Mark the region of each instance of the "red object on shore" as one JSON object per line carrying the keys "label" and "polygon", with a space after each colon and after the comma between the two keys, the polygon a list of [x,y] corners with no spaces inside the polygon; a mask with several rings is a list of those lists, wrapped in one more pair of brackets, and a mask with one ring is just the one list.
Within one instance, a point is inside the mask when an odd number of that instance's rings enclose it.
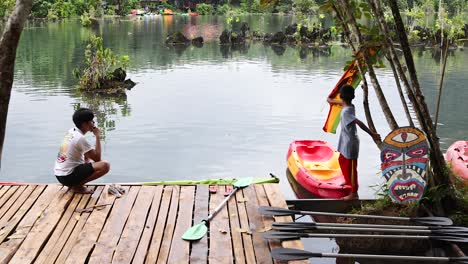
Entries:
{"label": "red object on shore", "polygon": [[297,141],[293,141],[290,145],[287,156],[288,168],[292,175],[298,183],[315,196],[319,198],[333,198],[337,199],[349,195],[351,190],[350,186],[346,185],[338,160],[339,154],[331,145],[324,141],[316,140],[301,140]]}
{"label": "red object on shore", "polygon": [[454,174],[464,181],[465,185],[468,185],[468,141],[456,141],[447,149],[445,157],[446,161],[451,165],[451,168]]}
{"label": "red object on shore", "polygon": [[189,13],[189,16],[197,16],[200,14],[196,13]]}

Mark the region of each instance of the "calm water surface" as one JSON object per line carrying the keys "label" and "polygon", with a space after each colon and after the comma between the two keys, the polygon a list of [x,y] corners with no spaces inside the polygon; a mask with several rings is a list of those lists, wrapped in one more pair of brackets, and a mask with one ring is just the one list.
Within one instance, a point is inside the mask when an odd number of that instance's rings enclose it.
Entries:
{"label": "calm water surface", "polygon": [[[52,170],[58,147],[65,132],[72,126],[71,115],[77,106],[90,107],[96,111],[99,125],[104,130],[103,157],[111,162],[111,173],[100,182],[138,182],[164,180],[259,176],[266,176],[271,172],[281,177],[281,186],[287,198],[295,198],[285,176],[285,156],[290,142],[295,139],[322,139],[336,145],[339,136],[321,131],[329,109],[324,101],[341,74],[346,61],[350,60],[350,50],[337,46],[319,50],[288,47],[275,50],[258,42],[249,43],[242,49],[221,48],[217,38],[226,26],[224,17],[180,17],[176,16],[117,21],[103,21],[99,27],[92,29],[82,28],[78,21],[30,24],[24,31],[18,51],[15,80],[10,106],[1,172],[2,181],[43,182],[56,182]],[[123,97],[110,97],[83,95],[76,89],[77,81],[72,74],[72,70],[83,63],[86,41],[92,33],[102,35],[106,46],[118,54],[131,56],[128,76],[139,84]],[[459,50],[451,54],[448,63],[439,127],[443,147],[458,139],[467,139],[468,124],[464,110],[468,96],[465,87],[468,82],[468,71],[465,63],[468,59],[468,52]],[[376,190],[370,187],[381,183],[378,149],[364,132],[360,131],[361,149],[359,162],[360,196],[373,197]],[[437,57],[430,51],[414,52],[417,67],[427,100],[433,112],[437,95],[438,71],[439,67]],[[390,69],[379,69],[378,74],[389,102],[400,125],[407,125]],[[275,32],[290,24],[293,18],[281,16],[253,16],[242,18],[255,30]],[[203,36],[207,43],[201,48],[191,47],[175,49],[164,45],[165,36],[179,29],[190,37]],[[370,98],[375,124],[383,137],[390,132],[372,90]],[[356,99],[357,116],[363,120],[362,93],[358,91]]]}

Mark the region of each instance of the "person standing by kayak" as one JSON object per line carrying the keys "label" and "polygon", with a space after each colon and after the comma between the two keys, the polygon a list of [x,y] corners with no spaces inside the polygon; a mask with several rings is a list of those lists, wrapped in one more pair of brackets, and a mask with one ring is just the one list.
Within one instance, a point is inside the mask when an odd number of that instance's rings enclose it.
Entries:
{"label": "person standing by kayak", "polygon": [[[81,108],[76,110],[72,117],[75,127],[70,129],[64,138],[61,145],[55,162],[54,173],[58,181],[69,188],[73,191],[79,193],[91,193],[93,192],[84,186],[86,183],[99,178],[106,174],[110,170],[110,166],[109,162],[101,160],[100,130],[95,125],[93,112],[89,109],[85,108]],[[92,132],[96,138],[95,147],[93,148],[84,137],[87,132]]]}
{"label": "person standing by kayak", "polygon": [[356,126],[357,125],[363,130],[371,136],[374,140],[381,141],[380,135],[370,130],[363,122],[356,118],[355,113],[355,108],[351,101],[355,98],[354,88],[349,85],[344,85],[340,90],[340,94],[341,100],[336,100],[329,98],[326,100],[331,104],[339,104],[343,106],[341,113],[341,130],[337,148],[340,153],[339,162],[346,184],[351,186],[351,193],[347,196],[343,197],[344,200],[358,199],[358,182],[357,163],[359,152],[359,144],[360,144]]}

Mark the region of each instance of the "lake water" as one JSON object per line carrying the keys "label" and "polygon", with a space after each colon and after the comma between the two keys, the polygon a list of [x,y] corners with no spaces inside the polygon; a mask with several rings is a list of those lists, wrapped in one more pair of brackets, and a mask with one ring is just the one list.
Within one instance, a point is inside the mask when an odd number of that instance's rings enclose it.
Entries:
{"label": "lake water", "polygon": [[[328,112],[327,96],[341,75],[346,61],[350,61],[351,51],[336,45],[326,49],[303,49],[288,46],[282,50],[275,50],[258,42],[249,42],[244,49],[232,49],[220,47],[218,38],[226,23],[226,17],[194,17],[168,16],[127,20],[105,20],[95,29],[82,28],[78,21],[30,24],[23,32],[17,56],[15,81],[10,104],[1,172],[2,181],[38,182],[45,183],[56,182],[52,169],[59,145],[66,131],[72,127],[71,115],[78,105],[95,109],[100,128],[104,128],[103,158],[111,162],[111,173],[99,182],[134,182],[231,177],[266,176],[271,172],[281,177],[281,187],[287,199],[295,198],[285,175],[286,164],[285,157],[290,141],[297,139],[322,139],[337,145],[338,135],[323,133],[322,128]],[[77,91],[77,81],[72,74],[72,70],[83,63],[86,42],[92,33],[102,34],[105,46],[120,55],[128,55],[131,59],[128,76],[138,84],[125,96],[116,98],[84,95]],[[456,50],[449,58],[441,107],[439,132],[444,149],[456,139],[467,139],[468,124],[465,112],[468,94],[465,90],[468,82],[468,51]],[[363,131],[359,131],[361,142],[359,165],[360,195],[365,198],[374,197],[375,189],[370,187],[381,183],[378,149]],[[430,108],[434,113],[437,90],[439,65],[431,50],[414,52],[419,76]],[[378,75],[388,100],[400,125],[407,125],[390,68],[378,69]],[[275,32],[290,24],[293,18],[284,16],[250,16],[241,18],[250,24],[251,30]],[[164,45],[165,36],[179,29],[190,37],[203,36],[206,42],[202,48],[175,49]],[[390,131],[371,88],[370,95],[371,108],[378,131],[383,137]],[[362,92],[358,90],[355,102],[358,118],[365,120],[362,108]]]}

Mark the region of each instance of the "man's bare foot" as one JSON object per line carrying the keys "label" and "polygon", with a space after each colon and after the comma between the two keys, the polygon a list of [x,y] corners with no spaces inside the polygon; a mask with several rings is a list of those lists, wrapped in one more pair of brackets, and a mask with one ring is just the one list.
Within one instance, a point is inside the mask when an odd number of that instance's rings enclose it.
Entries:
{"label": "man's bare foot", "polygon": [[342,198],[342,199],[346,201],[359,199],[358,193],[352,193],[348,195]]}
{"label": "man's bare foot", "polygon": [[74,193],[87,194],[92,194],[93,192],[94,191],[83,186],[75,186],[70,188]]}

